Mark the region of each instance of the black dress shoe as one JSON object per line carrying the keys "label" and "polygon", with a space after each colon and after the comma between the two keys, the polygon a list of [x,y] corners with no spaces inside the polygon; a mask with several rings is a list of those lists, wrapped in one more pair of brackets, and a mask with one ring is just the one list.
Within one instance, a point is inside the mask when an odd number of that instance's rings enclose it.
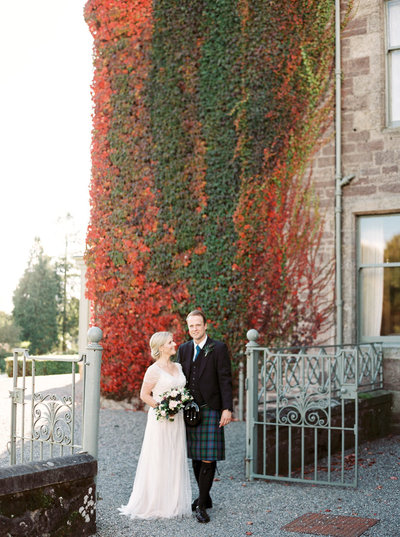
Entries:
{"label": "black dress shoe", "polygon": [[210,520],[210,518],[207,513],[205,509],[206,508],[200,507],[202,506],[197,506],[195,511],[196,517],[198,522],[203,523],[208,523]]}
{"label": "black dress shoe", "polygon": [[[209,497],[206,503],[205,508],[212,508],[213,506],[211,497]],[[195,511],[198,504],[198,498],[196,498],[193,502],[191,507],[193,512]]]}

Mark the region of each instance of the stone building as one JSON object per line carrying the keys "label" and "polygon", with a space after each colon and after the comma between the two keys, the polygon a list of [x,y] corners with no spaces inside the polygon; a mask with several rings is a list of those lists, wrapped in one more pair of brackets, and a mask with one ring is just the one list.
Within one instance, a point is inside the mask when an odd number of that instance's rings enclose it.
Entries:
{"label": "stone building", "polygon": [[393,392],[393,425],[400,425],[400,169],[400,0],[363,0],[355,3],[351,19],[341,35],[336,75],[337,95],[335,125],[328,143],[319,151],[313,162],[313,174],[317,191],[326,216],[325,252],[337,260],[336,327],[330,342],[354,343],[380,341],[384,343],[384,388]]}

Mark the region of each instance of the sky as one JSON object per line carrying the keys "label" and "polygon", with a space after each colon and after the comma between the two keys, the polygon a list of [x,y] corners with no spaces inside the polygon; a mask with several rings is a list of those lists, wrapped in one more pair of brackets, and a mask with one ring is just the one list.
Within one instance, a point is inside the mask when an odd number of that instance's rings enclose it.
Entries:
{"label": "sky", "polygon": [[0,310],[11,314],[13,293],[28,264],[29,256],[36,236],[40,238],[45,254],[55,258],[64,255],[66,235],[70,236],[69,254],[83,254],[86,231],[89,219],[89,203],[91,122],[92,106],[90,92],[92,77],[92,38],[83,17],[84,0],[19,0],[0,2]]}

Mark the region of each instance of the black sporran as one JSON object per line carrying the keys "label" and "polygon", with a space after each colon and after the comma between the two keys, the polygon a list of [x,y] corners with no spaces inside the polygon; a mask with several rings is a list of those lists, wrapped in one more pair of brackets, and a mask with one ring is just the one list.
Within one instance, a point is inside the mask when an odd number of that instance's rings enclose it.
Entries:
{"label": "black sporran", "polygon": [[187,426],[193,427],[199,425],[201,421],[201,418],[200,411],[199,407],[195,401],[190,401],[192,402],[187,403],[183,411],[184,419],[185,422]]}

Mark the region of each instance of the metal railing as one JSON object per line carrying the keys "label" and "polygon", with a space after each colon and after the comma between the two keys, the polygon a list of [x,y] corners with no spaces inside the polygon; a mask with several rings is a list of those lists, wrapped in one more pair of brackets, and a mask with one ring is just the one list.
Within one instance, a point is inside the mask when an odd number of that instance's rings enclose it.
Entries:
{"label": "metal railing", "polygon": [[[100,344],[102,333],[99,328],[93,327],[88,332],[89,343],[85,354],[81,356],[76,355],[48,356],[30,356],[26,349],[15,349],[13,355],[13,388],[10,392],[11,402],[11,430],[9,447],[10,457],[10,464],[23,463],[34,460],[69,454],[79,451],[87,452],[97,458],[97,448],[100,390],[100,373],[102,348]],[[36,364],[40,362],[55,362],[67,362],[71,364],[71,386],[69,394],[58,395],[52,390],[36,391],[37,383]],[[77,412],[76,381],[77,367],[82,366],[82,401],[79,420]],[[28,364],[31,364],[31,381],[28,393]],[[27,409],[30,397],[29,415]],[[80,431],[80,441],[76,438]],[[19,375],[19,360],[21,366]]]}
{"label": "metal railing", "polygon": [[[248,330],[246,381],[246,474],[249,479],[262,478],[291,481],[302,481],[338,485],[357,486],[358,406],[358,392],[383,389],[383,350],[381,344],[319,346],[299,348],[268,348],[257,344],[258,334],[256,330]],[[346,464],[346,450],[353,445],[355,465]]]}
{"label": "metal railing", "polygon": [[[76,406],[75,401],[76,385],[75,381],[76,371],[76,364],[84,360],[84,357],[74,356],[30,356],[27,349],[14,349],[13,356],[13,389],[10,393],[11,403],[10,464],[17,464],[17,443],[19,447],[20,463],[34,459],[34,447],[38,447],[38,456],[42,460],[44,456],[44,449],[45,445],[49,446],[49,457],[55,456],[54,448],[59,447],[57,455],[65,455],[65,449],[68,448],[69,453],[73,453],[75,449],[80,449],[81,445],[75,444],[76,421]],[[71,393],[60,398],[55,393],[36,392],[36,362],[71,362]],[[27,407],[30,399],[30,411],[27,417]],[[22,367],[21,376],[19,376],[19,361]],[[28,372],[28,365],[31,365],[31,372]],[[28,393],[28,383],[31,388]]]}
{"label": "metal railing", "polygon": [[276,381],[279,375],[279,383],[284,385],[292,392],[294,388],[301,386],[306,391],[316,386],[325,391],[330,389],[332,393],[343,393],[348,385],[356,385],[358,392],[383,389],[383,355],[382,344],[378,343],[368,344],[319,346],[298,348],[271,348],[252,346],[252,350],[259,352],[259,358],[262,363],[260,377],[266,380],[259,388],[259,402],[261,403],[265,394],[265,390],[276,393]]}

